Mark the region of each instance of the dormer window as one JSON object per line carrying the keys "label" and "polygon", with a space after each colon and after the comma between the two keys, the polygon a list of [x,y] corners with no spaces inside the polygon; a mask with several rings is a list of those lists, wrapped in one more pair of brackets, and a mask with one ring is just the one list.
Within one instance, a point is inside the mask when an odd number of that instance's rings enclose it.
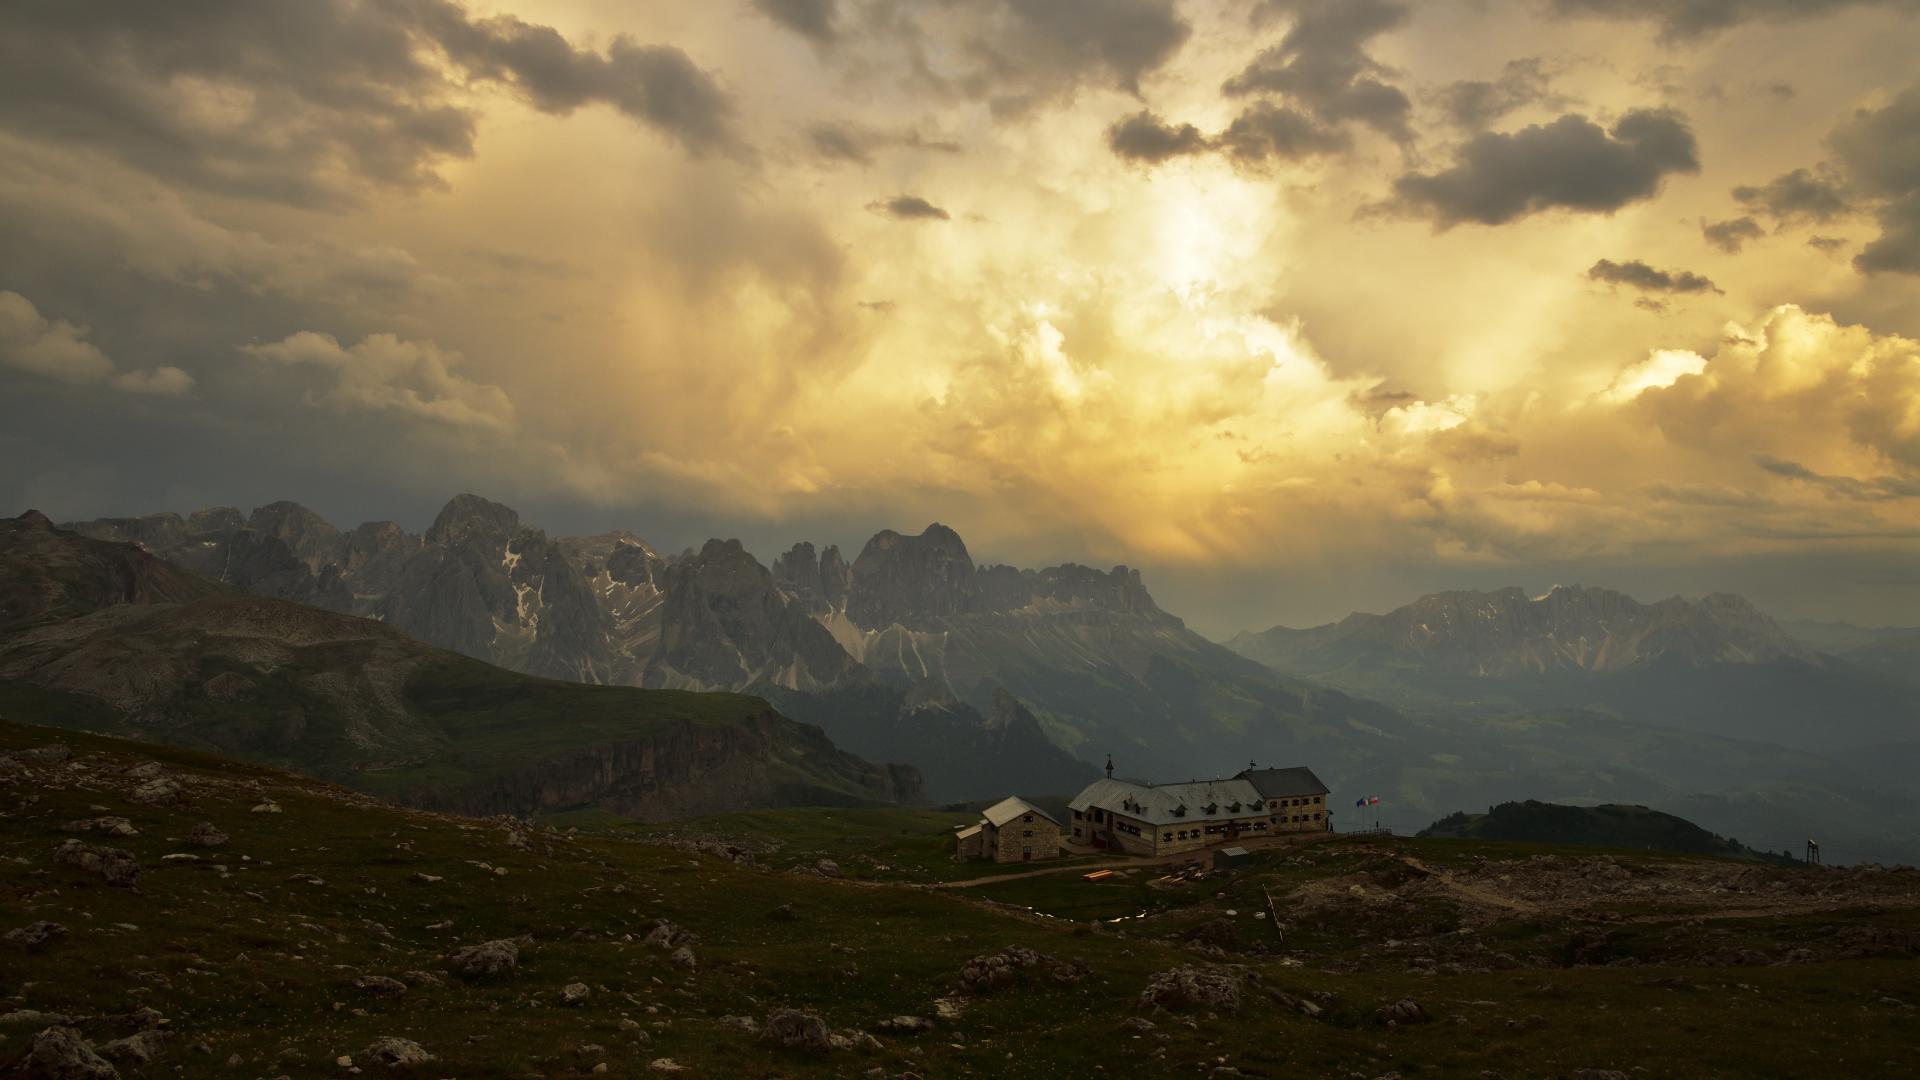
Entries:
{"label": "dormer window", "polygon": [[1187,809],[1183,803],[1174,809],[1173,813],[1177,816],[1185,816]]}
{"label": "dormer window", "polygon": [[1203,812],[1208,815],[1212,815],[1218,812],[1219,807],[1217,803],[1209,803],[1203,808]]}

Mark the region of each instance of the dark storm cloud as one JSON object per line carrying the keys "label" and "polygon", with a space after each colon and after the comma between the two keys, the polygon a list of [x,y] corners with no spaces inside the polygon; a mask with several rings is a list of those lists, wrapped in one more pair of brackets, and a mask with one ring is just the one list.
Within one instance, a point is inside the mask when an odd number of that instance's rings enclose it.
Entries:
{"label": "dark storm cloud", "polygon": [[1172,125],[1148,110],[1126,117],[1108,129],[1108,146],[1120,159],[1153,166],[1178,157],[1219,151],[1243,166],[1256,167],[1275,161],[1296,160],[1345,148],[1349,143],[1342,132],[1322,126],[1303,112],[1261,100],[1247,107],[1224,131],[1209,137],[1191,124]]}
{"label": "dark storm cloud", "polygon": [[1735,187],[1732,194],[1750,214],[1765,214],[1784,224],[1805,221],[1824,223],[1849,212],[1851,208],[1845,194],[1836,183],[1802,167],[1779,176],[1764,185]]}
{"label": "dark storm cloud", "polygon": [[868,209],[902,220],[949,220],[951,216],[948,211],[931,203],[922,197],[905,194],[868,204]]}
{"label": "dark storm cloud", "polygon": [[1646,292],[1675,293],[1720,292],[1710,279],[1693,272],[1659,270],[1637,259],[1621,263],[1602,258],[1590,268],[1586,275],[1589,280],[1626,286]]}
{"label": "dark storm cloud", "polygon": [[821,46],[831,45],[838,34],[837,0],[751,0],[752,6],[770,19],[787,29]]}
{"label": "dark storm cloud", "polygon": [[1170,61],[1191,35],[1191,27],[1178,13],[1176,0],[1006,0],[1006,7],[1035,46],[1069,68],[1104,70],[1122,90],[1137,91],[1139,79]]}
{"label": "dark storm cloud", "polygon": [[1580,115],[1568,114],[1549,124],[1530,126],[1512,134],[1483,133],[1459,147],[1453,167],[1434,174],[1405,174],[1394,182],[1400,206],[1432,218],[1440,229],[1466,222],[1496,225],[1552,209],[1606,214],[1656,195],[1667,175],[1699,171],[1697,143],[1683,115],[1669,110],[1630,110],[1609,132]]}
{"label": "dark storm cloud", "polygon": [[1263,17],[1290,16],[1294,21],[1280,43],[1266,50],[1222,86],[1230,96],[1282,95],[1326,124],[1362,123],[1406,146],[1415,140],[1410,123],[1412,104],[1404,92],[1383,80],[1390,72],[1370,57],[1365,48],[1374,37],[1405,24],[1410,8],[1398,0],[1270,0],[1256,9]]}
{"label": "dark storm cloud", "polygon": [[1888,476],[1869,479],[1823,474],[1815,471],[1798,462],[1762,454],[1754,458],[1755,464],[1764,471],[1785,478],[1800,481],[1825,490],[1831,495],[1852,500],[1875,502],[1920,497],[1920,481]]}
{"label": "dark storm cloud", "polygon": [[308,204],[350,202],[357,183],[412,188],[440,185],[439,163],[472,155],[476,114],[466,88],[478,82],[505,85],[540,110],[560,115],[589,104],[605,104],[697,153],[733,148],[731,106],[724,91],[680,50],[614,37],[604,53],[574,48],[554,30],[507,16],[478,19],[450,0],[398,0],[374,4],[335,0],[204,0],[195,4],[106,0],[91,4],[29,3],[0,5],[0,125],[41,138],[99,148],[151,174],[209,189]]}
{"label": "dark storm cloud", "polygon": [[1853,261],[1862,272],[1892,272],[1920,274],[1920,84],[1906,89],[1880,109],[1862,109],[1831,135],[1830,144],[1852,187],[1878,203],[1874,211],[1882,232]]}
{"label": "dark storm cloud", "polygon": [[1763,238],[1766,234],[1765,229],[1751,217],[1743,217],[1717,222],[1702,222],[1702,234],[1709,244],[1728,254],[1739,254],[1747,242]]}
{"label": "dark storm cloud", "polygon": [[1690,38],[1721,30],[1746,22],[1817,17],[1856,7],[1883,7],[1899,9],[1920,9],[1920,0],[1552,0],[1551,10],[1563,15],[1638,20],[1656,23],[1668,38]]}
{"label": "dark storm cloud", "polygon": [[824,159],[862,165],[872,164],[876,153],[884,149],[897,148],[956,154],[963,150],[958,143],[927,138],[916,130],[890,131],[873,129],[842,122],[822,122],[810,126],[806,132],[807,144],[817,156]]}
{"label": "dark storm cloud", "polygon": [[1497,80],[1457,80],[1434,93],[1434,100],[1451,124],[1468,131],[1484,130],[1510,113],[1533,104],[1561,105],[1566,100],[1553,93],[1541,60],[1537,57],[1517,59],[1508,62]]}
{"label": "dark storm cloud", "polygon": [[1825,254],[1832,255],[1849,246],[1850,241],[1846,239],[1822,236],[1811,236],[1807,241],[1808,245]]}
{"label": "dark storm cloud", "polygon": [[1194,125],[1187,123],[1172,125],[1150,111],[1144,110],[1116,122],[1107,132],[1108,145],[1116,156],[1129,161],[1156,164],[1176,157],[1206,152],[1210,147],[1210,141]]}
{"label": "dark storm cloud", "polygon": [[1219,148],[1239,162],[1253,164],[1274,160],[1292,160],[1338,151],[1348,143],[1340,131],[1324,127],[1299,111],[1258,101],[1235,119],[1216,141]]}

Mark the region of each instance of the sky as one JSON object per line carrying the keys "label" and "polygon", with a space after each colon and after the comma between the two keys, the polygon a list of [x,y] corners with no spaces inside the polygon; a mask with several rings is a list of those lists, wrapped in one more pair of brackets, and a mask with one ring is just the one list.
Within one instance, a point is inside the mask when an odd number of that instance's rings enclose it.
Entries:
{"label": "sky", "polygon": [[1656,596],[1736,590],[1783,616],[1920,624],[1920,71],[1920,2],[1909,0],[716,0],[706,3],[406,0],[25,0],[0,9],[0,506],[72,519],[296,499],[341,525],[386,518],[419,530],[455,492],[487,494],[556,534],[625,527],[670,550],[737,535],[765,560],[799,538],[855,550],[878,528],[955,527],[980,561],[1139,566],[1161,604],[1210,635],[1385,609],[1436,589],[1590,583]]}

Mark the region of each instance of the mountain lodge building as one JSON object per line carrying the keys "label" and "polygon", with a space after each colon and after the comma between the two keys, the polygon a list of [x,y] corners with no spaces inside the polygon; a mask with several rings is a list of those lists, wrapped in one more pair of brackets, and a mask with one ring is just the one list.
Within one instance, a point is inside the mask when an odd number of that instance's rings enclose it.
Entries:
{"label": "mountain lodge building", "polygon": [[1010,797],[984,810],[980,822],[955,832],[957,856],[963,859],[982,859],[1002,863],[1054,859],[1060,855],[1063,825],[1046,812],[1018,797]]}
{"label": "mountain lodge building", "polygon": [[1329,790],[1309,768],[1249,768],[1231,778],[1171,784],[1140,784],[1112,779],[1113,766],[1109,760],[1106,779],[1094,781],[1070,802],[1069,843],[1103,848],[1131,855],[1155,856],[1202,849],[1254,837],[1330,830],[1326,800]]}

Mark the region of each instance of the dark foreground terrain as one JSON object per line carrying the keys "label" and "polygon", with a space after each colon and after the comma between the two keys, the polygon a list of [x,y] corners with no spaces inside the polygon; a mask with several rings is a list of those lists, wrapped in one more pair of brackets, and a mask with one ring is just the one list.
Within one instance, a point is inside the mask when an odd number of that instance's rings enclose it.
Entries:
{"label": "dark foreground terrain", "polygon": [[331,1076],[401,1071],[415,1076],[1098,1076],[1909,1077],[1920,1063],[1920,873],[1873,868],[1823,869],[1463,840],[1331,840],[1266,850],[1235,875],[1169,884],[1146,866],[1087,883],[1086,867],[1022,878],[945,861],[945,817],[928,811],[799,809],[720,818],[664,830],[582,820],[578,830],[405,811],[317,781],[183,751],[17,725],[0,725],[0,1071],[43,1076]]}

